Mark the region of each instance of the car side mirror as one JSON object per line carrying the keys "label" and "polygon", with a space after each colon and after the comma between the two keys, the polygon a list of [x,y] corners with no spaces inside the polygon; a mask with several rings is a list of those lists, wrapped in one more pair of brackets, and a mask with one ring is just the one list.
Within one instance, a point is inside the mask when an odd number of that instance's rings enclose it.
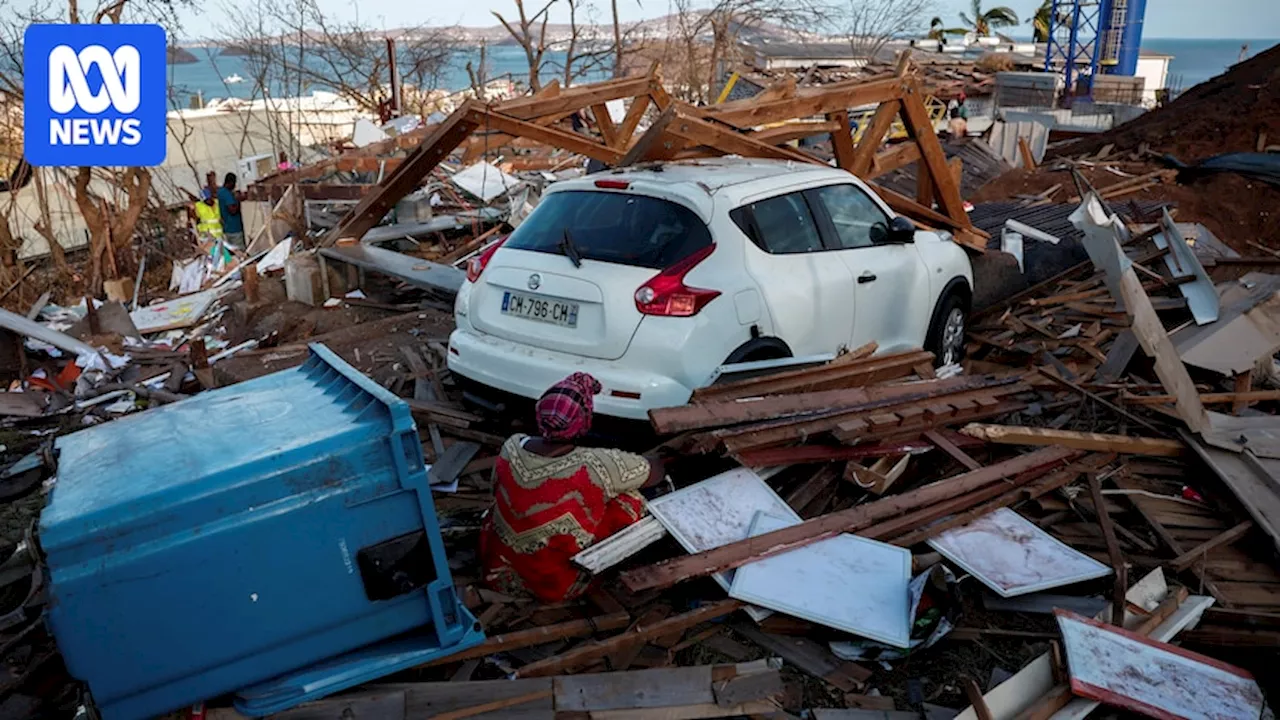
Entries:
{"label": "car side mirror", "polygon": [[913,243],[916,230],[915,224],[906,217],[898,216],[892,219],[889,224],[888,238],[888,242],[895,243]]}

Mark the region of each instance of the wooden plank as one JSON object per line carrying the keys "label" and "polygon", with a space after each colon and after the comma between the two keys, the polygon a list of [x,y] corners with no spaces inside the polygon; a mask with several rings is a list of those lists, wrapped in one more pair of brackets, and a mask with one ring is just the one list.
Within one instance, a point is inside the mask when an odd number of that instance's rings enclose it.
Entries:
{"label": "wooden plank", "polygon": [[536,699],[479,716],[485,720],[551,720],[554,716],[553,687],[551,678],[539,679],[477,681],[458,683],[447,682],[400,684],[389,686],[404,689],[406,696],[406,718],[434,718],[445,712],[457,711],[493,701],[537,695]]}
{"label": "wooden plank", "polygon": [[1021,473],[1050,469],[1076,457],[1076,450],[1049,447],[894,496],[806,521],[797,525],[702,552],[626,571],[621,578],[631,592],[668,587],[682,581],[737,567],[748,562],[800,547],[845,532],[853,532],[894,516],[959,495]]}
{"label": "wooden plank", "polygon": [[460,720],[464,718],[470,718],[496,711],[503,710],[547,698],[552,696],[552,690],[541,690],[509,698],[494,700],[469,707],[440,713],[433,716],[435,720]]}
{"label": "wooden plank", "polygon": [[617,131],[615,139],[616,143],[614,147],[618,149],[626,148],[630,141],[650,104],[650,99],[648,95],[640,95],[633,99],[623,120]]}
{"label": "wooden plank", "polygon": [[844,109],[826,114],[826,119],[836,124],[835,128],[830,131],[834,154],[838,166],[846,169],[853,166],[855,154],[855,147],[853,142],[848,113]]}
{"label": "wooden plank", "polygon": [[775,146],[741,134],[728,127],[704,120],[695,116],[693,109],[676,103],[676,116],[667,128],[667,132],[687,140],[692,145],[712,148],[724,154],[734,154],[746,157],[756,157],[789,160],[805,163],[821,164],[820,160],[813,156],[790,148]]}
{"label": "wooden plank", "polygon": [[808,638],[785,636],[767,633],[744,623],[737,623],[732,626],[735,633],[760,646],[801,670],[845,692],[854,692],[860,690],[871,676],[871,671],[854,663],[842,661],[834,655],[824,646]]}
{"label": "wooden plank", "polygon": [[855,150],[854,156],[849,166],[841,166],[846,170],[861,177],[865,176],[872,167],[872,163],[886,134],[901,111],[901,103],[897,99],[884,101],[878,106]]}
{"label": "wooden plank", "polygon": [[360,238],[386,215],[396,203],[416,188],[431,171],[478,127],[472,102],[468,101],[457,109],[431,132],[405,159],[394,171],[384,177],[375,190],[367,194],[323,239],[322,245],[331,245],[341,238]]}
{"label": "wooden plank", "polygon": [[937,202],[942,212],[961,227],[967,227],[971,225],[965,210],[959,187],[954,181],[943,149],[933,129],[932,121],[923,102],[923,91],[914,79],[908,79],[902,98],[902,115],[909,136],[919,144],[922,156],[917,173],[932,177]]}
{"label": "wooden plank", "polygon": [[624,610],[586,619],[575,620],[497,635],[491,635],[482,643],[457,653],[433,660],[419,667],[431,667],[476,658],[481,658],[493,654],[552,642],[568,638],[589,636],[599,632],[605,632],[626,627],[630,621],[630,617]]}
{"label": "wooden plank", "polygon": [[617,138],[617,132],[607,107],[603,104],[595,104],[590,107],[598,129],[606,146],[616,149],[619,145]]}
{"label": "wooden plank", "polygon": [[825,465],[805,481],[801,483],[783,499],[798,514],[820,495],[827,492],[837,477],[837,473],[833,466]]}
{"label": "wooden plank", "polygon": [[1059,430],[1048,428],[1039,428],[971,423],[960,430],[963,434],[994,443],[1020,445],[1058,445],[1084,450],[1170,457],[1176,457],[1185,454],[1187,450],[1182,442],[1168,439]]}
{"label": "wooden plank", "polygon": [[677,631],[682,631],[699,623],[726,615],[743,606],[739,601],[725,600],[707,604],[688,612],[662,620],[646,627],[632,629],[609,639],[585,644],[558,655],[528,664],[514,672],[517,677],[539,677],[556,674],[579,668],[600,660],[634,643],[644,643],[655,638]]}
{"label": "wooden plank", "polygon": [[[347,693],[303,704],[273,715],[280,720],[344,720],[348,718],[358,718],[372,720],[408,720],[406,713],[406,694],[403,689],[392,687],[375,687],[368,690]],[[237,718],[245,717],[237,714]]]}
{"label": "wooden plank", "polygon": [[924,433],[924,437],[937,447],[942,450],[962,465],[971,471],[980,469],[983,466],[957,446],[936,430],[929,430]]}
{"label": "wooden plank", "polygon": [[981,690],[976,682],[973,678],[967,676],[963,678],[963,687],[967,697],[979,720],[994,720],[994,716],[986,703]]}
{"label": "wooden plank", "polygon": [[872,386],[808,392],[795,392],[763,398],[754,402],[746,403],[733,399],[723,400],[713,397],[683,406],[652,409],[649,414],[655,431],[661,434],[672,434],[689,430],[720,427],[805,413],[820,413],[898,398],[916,397],[925,393],[940,394],[968,388],[990,386],[991,382],[970,377],[956,377],[924,383]]}
{"label": "wooden plank", "polygon": [[781,674],[776,671],[752,673],[714,683],[713,690],[716,704],[723,708],[737,707],[747,702],[763,699],[781,694],[783,690]]}
{"label": "wooden plank", "polygon": [[[912,141],[905,141],[893,145],[888,149],[877,154],[873,159],[872,166],[862,177],[866,180],[872,180],[921,160],[921,153],[919,144]],[[927,200],[921,200],[918,194],[917,201],[924,207],[930,207],[932,203],[931,194]]]}
{"label": "wooden plank", "polygon": [[1097,473],[1093,472],[1087,474],[1089,487],[1098,523],[1102,531],[1115,577],[1112,602],[1112,618],[1115,625],[1123,626],[1126,603],[1127,583],[1127,568],[1115,534],[1115,529],[1110,518]]}
{"label": "wooden plank", "polygon": [[530,120],[549,117],[558,119],[576,111],[617,99],[623,99],[645,94],[650,86],[650,78],[647,74],[635,77],[612,80],[563,89],[553,94],[542,94],[510,100],[490,106],[484,106],[489,112],[499,112],[510,117],[522,120]]}
{"label": "wooden plank", "polygon": [[816,135],[825,134],[837,135],[840,125],[836,122],[828,121],[818,122],[796,122],[763,129],[749,134],[751,138],[774,145],[778,145]]}
{"label": "wooden plank", "polygon": [[663,111],[618,161],[616,165],[620,167],[626,167],[650,158],[657,150],[665,150],[670,151],[676,149],[673,140],[667,136],[667,128],[675,118],[676,112],[675,107],[668,107]]}
{"label": "wooden plank", "polygon": [[1036,166],[1033,154],[1026,138],[1020,136],[1018,139],[1018,149],[1023,162],[1023,167],[1029,170],[1034,170]]}
{"label": "wooden plank", "polygon": [[912,375],[916,363],[933,360],[932,352],[914,350],[871,358],[855,362],[780,372],[761,377],[729,382],[698,389],[693,392],[694,401],[699,403],[709,400],[729,400],[774,394],[863,385]]}
{"label": "wooden plank", "polygon": [[472,113],[472,120],[478,128],[494,129],[514,136],[528,138],[551,147],[558,148],[582,155],[610,165],[617,165],[623,156],[621,152],[596,142],[582,135],[554,127],[545,127],[500,113],[478,109],[473,106]]}
{"label": "wooden plank", "polygon": [[698,704],[715,701],[712,688],[713,680],[713,666],[703,666],[652,669],[624,672],[562,676],[554,678],[555,704],[557,712],[591,712],[604,710],[665,707]]}
{"label": "wooden plank", "polygon": [[1204,558],[1208,553],[1216,548],[1232,544],[1244,536],[1247,532],[1253,528],[1253,523],[1247,520],[1238,524],[1232,528],[1197,546],[1179,556],[1170,562],[1170,566],[1178,571],[1185,570],[1197,561]]}
{"label": "wooden plank", "polygon": [[766,102],[755,102],[751,99],[730,102],[706,108],[706,114],[710,118],[742,128],[771,124],[795,118],[808,117],[896,99],[903,91],[903,81],[896,78],[886,78],[869,82],[863,79],[847,81],[798,92],[795,97]]}
{"label": "wooden plank", "polygon": [[[1244,403],[1250,405],[1260,402],[1273,401],[1280,401],[1280,390],[1262,390],[1258,391],[1217,393],[1203,393],[1199,395],[1201,403],[1207,405],[1212,404],[1216,405]],[[1173,404],[1176,398],[1171,395],[1137,395],[1124,392],[1121,396],[1121,400],[1126,404],[1148,406],[1152,405]]]}

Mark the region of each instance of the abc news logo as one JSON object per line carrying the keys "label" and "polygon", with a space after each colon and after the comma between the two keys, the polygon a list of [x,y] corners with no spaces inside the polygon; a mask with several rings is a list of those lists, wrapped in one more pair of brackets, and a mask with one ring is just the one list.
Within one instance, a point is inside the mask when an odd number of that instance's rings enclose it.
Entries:
{"label": "abc news logo", "polygon": [[25,87],[24,142],[26,158],[33,165],[58,166],[83,165],[133,166],[159,165],[164,161],[167,139],[165,76],[168,55],[164,30],[156,25],[31,25],[24,34]]}
{"label": "abc news logo", "polygon": [[[111,52],[101,45],[88,46],[78,52],[65,45],[60,45],[49,53],[49,74],[48,103],[53,113],[66,114],[79,109],[85,113],[100,114],[113,107],[117,112],[127,114],[135,112],[141,103],[140,56],[136,47],[124,45]],[[137,145],[142,139],[139,118],[104,118],[51,118],[50,123],[50,140],[51,144],[88,145]],[[90,90],[86,72],[95,66],[101,75],[101,87],[96,93]]]}

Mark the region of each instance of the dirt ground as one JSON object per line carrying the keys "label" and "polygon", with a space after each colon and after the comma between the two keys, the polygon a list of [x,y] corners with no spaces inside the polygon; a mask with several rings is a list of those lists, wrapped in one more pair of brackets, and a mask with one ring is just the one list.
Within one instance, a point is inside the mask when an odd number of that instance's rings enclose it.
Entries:
{"label": "dirt ground", "polygon": [[[1257,255],[1259,251],[1247,243],[1253,241],[1272,248],[1280,248],[1280,189],[1230,173],[1205,177],[1187,185],[1165,184],[1127,195],[1112,202],[1117,205],[1133,201],[1164,201],[1176,205],[1175,219],[1182,222],[1200,222],[1210,229],[1218,238],[1242,254]],[[1022,169],[1014,170],[983,186],[970,200],[976,203],[1010,199],[1022,195],[1037,195],[1056,185],[1062,187],[1050,199],[1060,203],[1076,195],[1070,171],[1056,168],[1051,163],[1030,171]],[[1082,173],[1099,191],[1127,179],[1104,170],[1102,165],[1112,166],[1131,176],[1148,173],[1163,167],[1154,163],[1121,162],[1099,164],[1081,168]]]}

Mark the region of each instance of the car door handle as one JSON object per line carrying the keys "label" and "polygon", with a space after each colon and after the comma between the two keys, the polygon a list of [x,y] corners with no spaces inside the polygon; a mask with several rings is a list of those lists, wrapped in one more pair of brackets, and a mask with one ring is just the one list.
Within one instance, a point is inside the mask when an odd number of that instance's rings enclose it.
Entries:
{"label": "car door handle", "polygon": [[877,279],[877,275],[867,272],[866,272],[857,277],[857,283],[862,284],[873,282]]}

